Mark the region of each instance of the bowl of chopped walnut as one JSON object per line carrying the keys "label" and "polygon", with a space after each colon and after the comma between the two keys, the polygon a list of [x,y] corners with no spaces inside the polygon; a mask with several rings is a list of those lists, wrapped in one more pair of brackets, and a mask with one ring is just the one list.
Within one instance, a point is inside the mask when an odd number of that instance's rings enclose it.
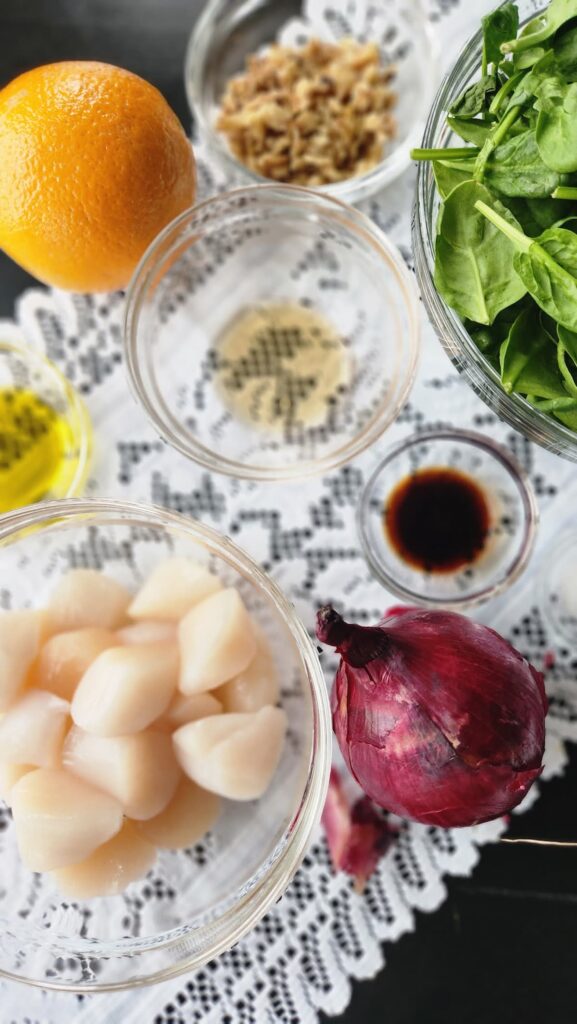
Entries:
{"label": "bowl of chopped walnut", "polygon": [[198,135],[232,180],[240,183],[270,181],[313,188],[355,204],[392,182],[408,165],[411,141],[419,138],[438,74],[436,41],[418,0],[380,0],[379,4],[350,0],[209,0],[188,44],[185,74],[186,88]]}

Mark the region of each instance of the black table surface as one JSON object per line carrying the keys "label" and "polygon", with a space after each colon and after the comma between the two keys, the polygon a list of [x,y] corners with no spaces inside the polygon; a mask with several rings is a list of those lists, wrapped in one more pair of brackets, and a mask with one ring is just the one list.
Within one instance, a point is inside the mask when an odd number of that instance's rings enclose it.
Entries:
{"label": "black table surface", "polygon": [[[478,866],[470,878],[447,880],[448,898],[435,914],[418,914],[415,932],[386,947],[386,967],[374,980],[355,985],[351,1004],[341,1019],[345,1024],[544,1024],[574,1024],[577,1020],[577,850],[500,844],[485,848]],[[190,120],[184,94],[182,69],[187,36],[203,0],[0,0],[0,88],[17,74],[35,65],[62,59],[85,58],[104,60],[129,68],[157,85],[188,128]],[[577,752],[571,751],[571,763],[564,777],[548,783],[533,810],[515,820],[510,835],[577,841]],[[34,280],[0,252],[0,316],[12,316],[15,299]]]}

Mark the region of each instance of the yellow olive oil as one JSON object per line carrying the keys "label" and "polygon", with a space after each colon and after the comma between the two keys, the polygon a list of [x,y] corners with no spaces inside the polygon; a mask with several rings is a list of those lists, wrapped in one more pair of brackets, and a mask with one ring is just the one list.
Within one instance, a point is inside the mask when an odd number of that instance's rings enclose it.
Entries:
{"label": "yellow olive oil", "polygon": [[79,454],[76,433],[71,422],[29,389],[10,388],[0,389],[0,513],[47,498],[66,495],[78,471]]}
{"label": "yellow olive oil", "polygon": [[338,402],[347,391],[350,378],[350,360],[344,340],[328,320],[317,312],[295,303],[277,302],[246,309],[236,317],[221,334],[213,353],[216,383],[224,404],[238,419],[254,427],[276,432],[296,427],[303,428],[319,427],[327,423]]}

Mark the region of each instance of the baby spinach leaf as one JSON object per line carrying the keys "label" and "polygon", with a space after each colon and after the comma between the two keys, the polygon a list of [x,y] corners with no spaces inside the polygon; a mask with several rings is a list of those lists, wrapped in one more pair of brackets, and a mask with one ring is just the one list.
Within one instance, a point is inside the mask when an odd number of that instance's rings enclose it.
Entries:
{"label": "baby spinach leaf", "polygon": [[518,106],[523,107],[532,102],[536,91],[544,79],[554,74],[558,73],[553,50],[549,49],[539,59],[528,73],[524,74],[518,80],[508,105],[507,109]]}
{"label": "baby spinach leaf", "polygon": [[489,187],[506,196],[532,198],[549,198],[554,190],[561,182],[561,176],[544,162],[537,144],[535,130],[526,130],[520,134],[512,137],[495,149],[485,171],[484,180]]}
{"label": "baby spinach leaf", "polygon": [[563,226],[559,220],[559,213],[568,214],[571,204],[558,202],[552,199],[527,199],[507,197],[505,203],[521,226],[526,235],[533,237],[540,235],[546,229],[554,225]]}
{"label": "baby spinach leaf", "polygon": [[520,313],[511,328],[507,338],[502,345],[500,353],[501,377],[504,389],[508,393],[515,392],[540,398],[551,399],[565,396],[566,394],[557,364],[556,353],[540,321],[536,306],[526,308]]}
{"label": "baby spinach leaf", "polygon": [[439,220],[436,244],[435,286],[447,303],[462,316],[481,324],[491,324],[499,312],[522,297],[526,289],[519,277],[511,272],[511,263],[516,247],[474,207],[478,201],[495,210],[500,219],[521,235],[520,228],[511,213],[480,183],[467,180],[453,189],[445,200],[442,215]]}
{"label": "baby spinach leaf", "polygon": [[568,83],[560,76],[550,76],[542,81],[536,91],[539,112],[536,129],[536,138],[540,153],[545,163],[554,170],[561,173],[570,173],[577,170],[577,83]]}
{"label": "baby spinach leaf", "polygon": [[481,147],[485,140],[490,129],[490,122],[453,116],[448,116],[447,122],[452,131],[465,141],[477,147]]}
{"label": "baby spinach leaf", "polygon": [[571,330],[577,331],[577,234],[564,228],[552,227],[533,240],[511,224],[510,220],[501,216],[501,212],[482,201],[476,201],[476,208],[481,212],[511,240],[517,249],[513,262],[514,270],[537,303],[548,315]]}
{"label": "baby spinach leaf", "polygon": [[465,118],[472,118],[483,112],[490,102],[490,98],[495,92],[497,88],[497,80],[495,75],[484,74],[478,81],[467,87],[452,105],[449,111],[449,115]]}
{"label": "baby spinach leaf", "polygon": [[577,81],[577,26],[571,25],[560,31],[556,36],[553,43],[553,49],[557,65],[562,75],[569,82]]}
{"label": "baby spinach leaf", "polygon": [[483,64],[485,68],[492,63],[498,64],[502,60],[501,45],[516,37],[519,26],[519,17],[518,8],[513,3],[505,3],[489,14],[482,18],[483,38]]}
{"label": "baby spinach leaf", "polygon": [[532,67],[545,55],[546,51],[544,47],[534,47],[523,51],[517,52],[513,54],[513,64],[516,71],[525,71]]}
{"label": "baby spinach leaf", "polygon": [[518,36],[502,43],[500,48],[502,53],[516,53],[530,49],[540,45],[548,40],[564,25],[573,18],[577,17],[577,0],[551,0],[549,6],[535,18],[528,23]]}
{"label": "baby spinach leaf", "polygon": [[459,163],[452,164],[449,162],[435,160],[432,164],[433,172],[440,196],[444,199],[452,192],[454,188],[466,181],[471,179],[471,170],[466,167],[463,168]]}

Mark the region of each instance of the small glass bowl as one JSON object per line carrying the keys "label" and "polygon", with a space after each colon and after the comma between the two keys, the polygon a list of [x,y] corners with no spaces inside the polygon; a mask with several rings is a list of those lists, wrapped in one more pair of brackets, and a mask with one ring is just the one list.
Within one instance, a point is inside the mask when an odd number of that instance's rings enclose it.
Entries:
{"label": "small glass bowl", "polygon": [[[305,189],[264,184],[214,197],[179,216],[151,245],[136,270],[128,292],[125,328],[125,348],[129,377],[136,396],[159,433],[180,452],[210,470],[252,480],[293,479],[323,473],[350,460],[376,441],[397,415],[406,398],[415,376],[420,338],[419,303],[414,281],[397,250],[369,218],[336,200]],[[322,408],[322,422],[297,424],[298,429],[272,429],[233,413],[219,374],[219,338],[249,310],[270,308],[271,304],[287,304],[319,315],[337,330],[345,371],[343,382]],[[235,363],[242,387],[260,385],[277,350],[267,338],[267,349]],[[292,371],[295,386],[311,372],[305,364]],[[323,381],[324,362],[316,372],[315,380]]]}
{"label": "small glass bowl", "polygon": [[322,187],[322,191],[352,203],[365,199],[395,180],[409,166],[411,146],[418,144],[427,112],[429,100],[437,85],[439,70],[437,41],[418,0],[379,0],[379,4],[358,0],[352,5],[345,0],[208,0],[189,40],[185,66],[185,85],[190,107],[202,141],[206,141],[213,156],[228,172],[238,176],[240,182],[254,183],[265,180],[238,161],[231,152],[224,137],[215,128],[221,97],[229,79],[243,71],[247,57],[277,41],[292,45],[303,45],[310,36],[333,42],[344,36],[379,43],[385,64],[393,63],[396,67],[395,88],[399,100],[394,112],[398,123],[398,134],[380,164],[366,174]]}
{"label": "small glass bowl", "polygon": [[[466,431],[439,430],[421,434],[402,442],[389,451],[369,480],[362,496],[358,516],[358,527],[363,548],[372,572],[387,589],[408,602],[430,607],[462,609],[483,603],[506,589],[523,571],[530,557],[535,541],[538,516],[536,501],[528,479],[506,451],[480,435]],[[420,471],[434,468],[451,468],[473,479],[483,493],[489,509],[489,531],[484,548],[475,561],[454,572],[430,573],[410,565],[400,557],[389,542],[384,525],[387,502],[397,484]]]}
{"label": "small glass bowl", "polygon": [[541,606],[548,622],[556,636],[573,648],[577,645],[577,533],[573,530],[567,530],[544,550],[540,572]]}
{"label": "small glass bowl", "polygon": [[[572,461],[577,461],[577,433],[554,418],[536,409],[523,396],[505,393],[498,373],[479,349],[458,316],[437,292],[434,281],[435,246],[436,226],[440,202],[436,187],[431,162],[419,162],[412,235],[416,276],[427,315],[442,345],[458,371],[463,374],[474,391],[500,417],[529,439],[546,449]],[[483,38],[481,28],[464,46],[448,74],[442,82],[432,104],[421,145],[427,148],[439,148],[464,145],[446,125],[446,112],[466,87],[479,77],[482,55]],[[532,0],[519,0],[518,5],[521,25],[536,17],[545,5]]]}
{"label": "small glass bowl", "polygon": [[[0,394],[6,391],[26,396],[26,404],[18,411],[22,419],[30,418],[40,440],[49,420],[58,423],[55,443],[60,450],[54,455],[54,475],[38,473],[38,465],[33,461],[26,466],[23,461],[26,453],[18,449],[18,438],[8,434],[8,423],[0,417],[0,451],[2,468],[17,466],[20,471],[20,494],[26,496],[23,500],[13,499],[6,482],[0,485],[0,512],[6,512],[17,506],[43,500],[57,499],[75,496],[81,493],[86,482],[92,449],[92,427],[84,404],[70,383],[60,370],[39,353],[23,344],[0,340]],[[35,398],[42,404],[39,409],[30,408]],[[24,428],[24,436],[30,432]]]}
{"label": "small glass bowl", "polygon": [[199,967],[239,941],[280,897],[300,863],[323,806],[330,767],[331,733],[327,689],[315,649],[290,603],[275,584],[242,550],[212,529],[159,508],[110,500],[71,500],[34,506],[0,517],[0,569],[4,605],[13,608],[41,607],[62,575],[71,567],[97,568],[134,590],[157,563],[168,556],[190,556],[212,568],[228,586],[236,586],[267,640],[279,671],[282,705],[288,716],[288,733],[279,767],[267,792],[260,800],[244,803],[226,801],[211,833],[190,850],[162,850],[146,879],[131,884],[122,895],[86,901],[62,901],[48,874],[31,874],[20,861],[10,815],[0,801],[0,976],[49,988],[88,993],[129,988],[162,980]]}

